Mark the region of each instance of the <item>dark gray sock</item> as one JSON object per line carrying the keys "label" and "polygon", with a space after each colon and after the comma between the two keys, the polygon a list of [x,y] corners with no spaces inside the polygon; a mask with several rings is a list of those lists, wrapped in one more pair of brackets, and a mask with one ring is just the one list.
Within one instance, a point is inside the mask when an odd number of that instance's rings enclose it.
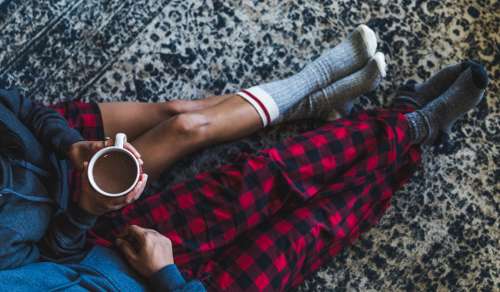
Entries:
{"label": "dark gray sock", "polygon": [[414,144],[418,144],[422,142],[422,141],[428,137],[429,131],[430,126],[426,117],[419,111],[415,111],[417,112],[413,112],[405,114],[406,117],[410,126],[410,137]]}
{"label": "dark gray sock", "polygon": [[479,103],[483,96],[488,82],[487,74],[483,66],[473,63],[459,76],[449,89],[440,96],[430,102],[424,107],[416,112],[405,114],[410,124],[414,143],[432,144],[440,131],[449,132],[455,121]]}
{"label": "dark gray sock", "polygon": [[474,62],[470,61],[466,61],[459,64],[451,65],[444,68],[422,83],[405,85],[400,89],[399,96],[404,97],[409,97],[418,107],[422,107],[445,92],[455,81],[460,75],[463,72]]}

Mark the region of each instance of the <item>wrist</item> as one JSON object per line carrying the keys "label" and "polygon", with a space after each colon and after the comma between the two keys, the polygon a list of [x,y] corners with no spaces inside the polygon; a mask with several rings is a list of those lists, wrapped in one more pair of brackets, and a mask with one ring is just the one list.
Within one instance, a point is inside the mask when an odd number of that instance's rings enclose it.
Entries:
{"label": "wrist", "polygon": [[164,290],[165,291],[174,291],[180,288],[186,284],[185,280],[175,264],[170,264],[165,266],[161,269],[155,273],[148,277],[151,287],[155,287],[155,290],[160,291]]}
{"label": "wrist", "polygon": [[84,140],[80,133],[74,129],[71,128],[61,137],[60,142],[60,147],[58,152],[61,154],[67,154],[72,146]]}
{"label": "wrist", "polygon": [[155,274],[159,272],[165,268],[169,266],[175,264],[172,262],[167,262],[160,264],[155,266],[155,267],[150,268],[149,272],[147,276],[148,277]]}
{"label": "wrist", "polygon": [[70,204],[67,211],[70,215],[71,218],[80,225],[93,226],[94,224],[97,219],[98,215],[89,212],[78,205],[74,204]]}
{"label": "wrist", "polygon": [[88,214],[96,217],[102,215],[96,208],[94,208],[90,202],[88,202],[85,200],[80,199],[77,205],[77,207]]}
{"label": "wrist", "polygon": [[73,157],[76,157],[77,155],[78,150],[79,146],[79,141],[74,143],[70,145],[69,145],[65,153],[67,158],[71,160],[73,160]]}

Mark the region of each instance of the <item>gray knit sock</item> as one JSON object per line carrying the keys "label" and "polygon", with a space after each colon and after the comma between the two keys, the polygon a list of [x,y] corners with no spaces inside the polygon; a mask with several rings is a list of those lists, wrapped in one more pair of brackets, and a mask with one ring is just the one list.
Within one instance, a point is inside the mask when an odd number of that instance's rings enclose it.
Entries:
{"label": "gray knit sock", "polygon": [[428,137],[430,126],[427,119],[420,111],[415,111],[417,112],[413,112],[405,114],[409,124],[411,141],[413,141],[413,144],[419,144]]}
{"label": "gray knit sock", "polygon": [[374,32],[365,25],[361,25],[342,42],[305,67],[302,71],[288,78],[243,90],[238,94],[247,100],[256,109],[260,116],[264,126],[270,124],[280,116],[307,96],[327,86],[334,81],[346,76],[354,72],[363,67],[374,54],[376,49],[376,38]]}
{"label": "gray knit sock", "polygon": [[420,143],[431,144],[435,141],[440,131],[449,132],[456,120],[478,104],[481,100],[488,82],[487,74],[483,66],[476,64],[471,64],[468,69],[462,73],[448,90],[439,97],[431,101],[424,108],[413,113],[405,114],[408,120],[412,129],[413,142],[416,144]]}
{"label": "gray knit sock", "polygon": [[442,69],[438,72],[422,83],[406,85],[402,87],[398,93],[398,99],[402,99],[406,98],[417,106],[422,107],[445,92],[455,81],[463,71],[465,71],[472,62],[471,61],[467,61],[457,64],[448,66]]}
{"label": "gray knit sock", "polygon": [[337,81],[305,98],[296,105],[282,115],[276,122],[296,120],[312,118],[321,119],[327,119],[334,110],[343,115],[349,114],[352,108],[354,99],[359,96],[375,89],[386,74],[386,65],[384,55],[378,51],[373,57],[362,69]]}

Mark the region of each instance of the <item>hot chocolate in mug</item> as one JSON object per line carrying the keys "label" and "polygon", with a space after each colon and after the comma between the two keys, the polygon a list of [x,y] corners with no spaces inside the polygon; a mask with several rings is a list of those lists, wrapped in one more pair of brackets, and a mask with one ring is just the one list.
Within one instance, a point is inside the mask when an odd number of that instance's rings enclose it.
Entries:
{"label": "hot chocolate in mug", "polygon": [[126,135],[119,132],[116,136],[114,145],[109,147],[105,147],[94,154],[89,163],[87,173],[90,184],[95,191],[105,196],[112,197],[119,197],[127,194],[134,189],[140,178],[141,172],[140,162],[131,151],[127,150],[124,146],[127,141]]}

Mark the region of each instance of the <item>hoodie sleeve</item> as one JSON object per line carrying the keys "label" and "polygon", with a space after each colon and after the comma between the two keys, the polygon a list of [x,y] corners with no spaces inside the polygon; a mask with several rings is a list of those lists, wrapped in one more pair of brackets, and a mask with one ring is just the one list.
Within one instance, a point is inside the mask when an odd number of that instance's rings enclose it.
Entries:
{"label": "hoodie sleeve", "polygon": [[35,103],[28,98],[23,97],[17,90],[0,90],[0,101],[16,115],[18,119],[30,129],[41,143],[48,149],[52,149],[60,158],[64,158],[69,146],[76,142],[83,140],[83,138],[79,132],[69,127],[65,119],[55,111],[40,104]]}
{"label": "hoodie sleeve", "polygon": [[11,269],[31,263],[36,262],[39,257],[39,251],[36,245],[32,242],[28,242],[22,238],[18,232],[8,227],[4,226],[0,226],[0,238],[2,239],[0,242],[0,271],[7,269]]}
{"label": "hoodie sleeve", "polygon": [[96,221],[97,217],[83,210],[74,204],[70,203],[69,209],[60,212],[54,216],[45,235],[40,244],[41,254],[45,260],[61,261],[78,259],[84,256],[86,251],[85,247],[87,231],[93,227]]}
{"label": "hoodie sleeve", "polygon": [[153,291],[190,292],[202,292],[206,291],[203,285],[199,281],[195,280],[189,281],[187,283],[174,263],[163,268],[159,271],[152,275],[149,279],[149,283],[150,287]]}

